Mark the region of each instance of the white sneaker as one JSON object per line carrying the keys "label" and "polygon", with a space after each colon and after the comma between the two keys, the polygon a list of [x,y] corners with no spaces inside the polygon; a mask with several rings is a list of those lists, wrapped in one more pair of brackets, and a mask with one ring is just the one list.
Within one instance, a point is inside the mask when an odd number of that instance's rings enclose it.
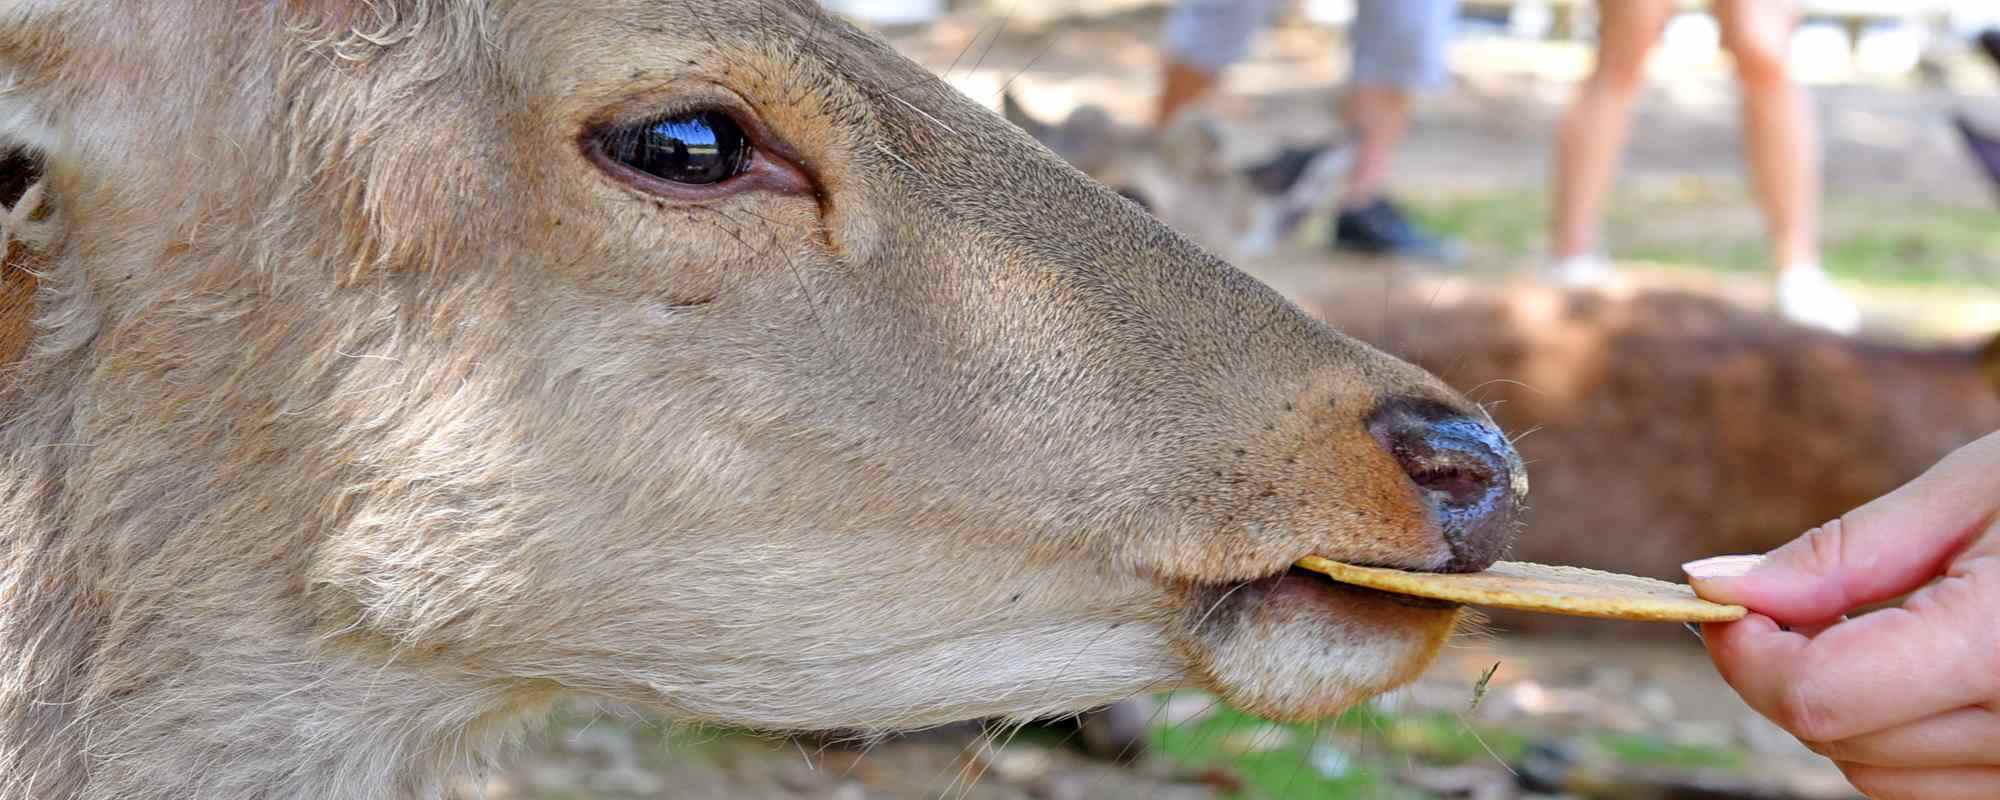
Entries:
{"label": "white sneaker", "polygon": [[1815,265],[1787,268],[1779,274],[1776,289],[1776,304],[1779,315],[1797,324],[1843,334],[1852,334],[1859,329],[1860,317],[1858,309],[1851,299],[1832,283],[1820,267]]}
{"label": "white sneaker", "polygon": [[1545,278],[1556,285],[1567,288],[1600,288],[1612,284],[1617,276],[1609,260],[1597,254],[1584,254],[1564,257],[1544,270]]}

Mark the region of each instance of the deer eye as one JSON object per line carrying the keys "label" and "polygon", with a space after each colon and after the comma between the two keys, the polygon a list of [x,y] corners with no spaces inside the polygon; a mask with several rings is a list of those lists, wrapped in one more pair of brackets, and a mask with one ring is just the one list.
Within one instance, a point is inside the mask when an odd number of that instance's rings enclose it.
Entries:
{"label": "deer eye", "polygon": [[743,173],[752,161],[750,138],[729,114],[719,111],[703,111],[660,118],[640,124],[610,130],[600,135],[603,156],[635,170],[668,182],[692,185],[717,184]]}

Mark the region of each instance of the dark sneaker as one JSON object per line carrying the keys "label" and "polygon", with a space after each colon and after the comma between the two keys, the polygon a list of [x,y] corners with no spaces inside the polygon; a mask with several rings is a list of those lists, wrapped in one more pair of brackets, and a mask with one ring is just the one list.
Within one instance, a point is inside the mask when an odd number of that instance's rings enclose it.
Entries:
{"label": "dark sneaker", "polygon": [[1418,229],[1399,208],[1385,199],[1378,199],[1364,207],[1340,212],[1336,220],[1333,245],[1337,249],[1372,255],[1385,255],[1448,263],[1456,261],[1459,250],[1455,242],[1428,234]]}

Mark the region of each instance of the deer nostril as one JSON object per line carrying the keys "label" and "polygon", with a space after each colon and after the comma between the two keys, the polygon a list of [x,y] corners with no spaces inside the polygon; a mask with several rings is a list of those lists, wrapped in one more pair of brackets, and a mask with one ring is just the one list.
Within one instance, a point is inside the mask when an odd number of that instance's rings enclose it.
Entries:
{"label": "deer nostril", "polygon": [[1492,490],[1496,482],[1494,472],[1487,464],[1451,463],[1464,460],[1453,454],[1446,455],[1404,460],[1403,465],[1408,475],[1429,494],[1435,504],[1450,506],[1463,506],[1476,504]]}
{"label": "deer nostril", "polygon": [[1490,565],[1504,552],[1525,498],[1525,472],[1516,453],[1494,426],[1431,400],[1397,399],[1385,403],[1370,416],[1367,427],[1417,487],[1454,555],[1444,571],[1477,571]]}

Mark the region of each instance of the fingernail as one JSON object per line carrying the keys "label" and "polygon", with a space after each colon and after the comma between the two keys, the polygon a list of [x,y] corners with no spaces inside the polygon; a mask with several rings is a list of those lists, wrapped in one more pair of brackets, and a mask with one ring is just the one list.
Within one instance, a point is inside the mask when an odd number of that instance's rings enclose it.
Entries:
{"label": "fingernail", "polygon": [[1764,555],[1730,555],[1707,558],[1683,564],[1682,570],[1691,578],[1700,580],[1734,578],[1745,575],[1763,561]]}

